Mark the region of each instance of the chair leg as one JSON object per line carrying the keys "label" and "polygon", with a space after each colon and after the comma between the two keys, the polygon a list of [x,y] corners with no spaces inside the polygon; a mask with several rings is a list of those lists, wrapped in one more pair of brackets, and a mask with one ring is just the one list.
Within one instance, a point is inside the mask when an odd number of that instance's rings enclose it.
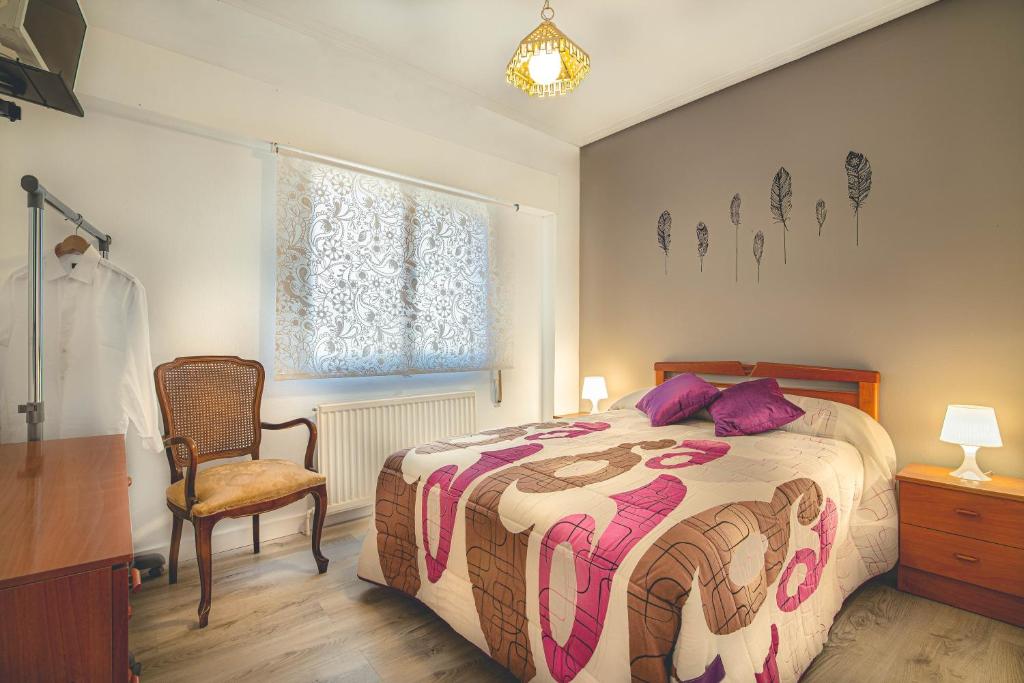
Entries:
{"label": "chair leg", "polygon": [[212,599],[212,550],[211,541],[212,531],[215,521],[198,518],[194,522],[196,553],[201,585],[201,595],[198,609],[199,627],[203,628],[207,626]]}
{"label": "chair leg", "polygon": [[326,515],[327,499],[326,486],[323,485],[312,491],[314,499],[314,513],[312,535],[312,552],[320,574],[325,573],[328,567],[329,559],[322,554],[320,547],[322,531]]}
{"label": "chair leg", "polygon": [[259,515],[252,515],[252,526],[253,548],[254,555],[260,552],[259,523]]}
{"label": "chair leg", "polygon": [[168,562],[168,578],[169,584],[177,584],[177,577],[179,550],[183,523],[183,519],[176,515],[172,515],[172,529]]}

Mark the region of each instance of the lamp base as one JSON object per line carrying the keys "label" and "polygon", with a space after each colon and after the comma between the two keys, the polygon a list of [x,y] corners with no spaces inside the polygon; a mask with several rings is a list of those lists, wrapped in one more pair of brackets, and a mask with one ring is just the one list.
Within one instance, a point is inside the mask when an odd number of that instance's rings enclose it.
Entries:
{"label": "lamp base", "polygon": [[961,446],[964,450],[964,459],[960,467],[956,470],[951,472],[951,476],[971,481],[990,481],[991,477],[987,476],[979,467],[976,460],[977,446]]}

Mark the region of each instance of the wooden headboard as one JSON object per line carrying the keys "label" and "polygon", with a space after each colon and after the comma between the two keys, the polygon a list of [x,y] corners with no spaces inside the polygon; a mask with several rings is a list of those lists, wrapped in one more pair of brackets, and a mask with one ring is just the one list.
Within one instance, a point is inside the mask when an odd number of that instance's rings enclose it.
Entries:
{"label": "wooden headboard", "polygon": [[[751,365],[735,361],[684,361],[680,362],[657,362],[654,367],[656,384],[661,384],[675,374],[688,373],[707,375],[764,378],[769,377],[781,380],[794,380],[806,382],[856,383],[856,389],[821,389],[783,386],[785,393],[831,400],[856,407],[878,420],[879,413],[879,398],[880,374],[876,371],[822,367],[762,362]],[[712,382],[717,386],[731,386],[733,382]]]}

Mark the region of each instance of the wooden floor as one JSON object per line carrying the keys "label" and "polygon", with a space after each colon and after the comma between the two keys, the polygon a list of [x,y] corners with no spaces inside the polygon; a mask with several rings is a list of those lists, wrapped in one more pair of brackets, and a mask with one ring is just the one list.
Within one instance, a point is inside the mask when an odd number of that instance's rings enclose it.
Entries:
{"label": "wooden floor", "polygon": [[[326,575],[317,576],[306,536],[296,536],[264,544],[258,557],[243,548],[214,556],[213,606],[208,628],[197,630],[198,575],[193,561],[182,563],[177,586],[168,586],[166,576],[147,581],[133,598],[134,612],[130,633],[131,649],[143,664],[143,681],[379,681],[512,681],[512,677],[420,604],[392,590],[373,586],[355,578],[355,568],[366,520],[325,528],[323,550],[332,562]],[[830,643],[801,680],[808,682],[945,681],[1024,682],[1024,630],[897,591],[888,575],[866,584],[848,600],[832,629]]]}

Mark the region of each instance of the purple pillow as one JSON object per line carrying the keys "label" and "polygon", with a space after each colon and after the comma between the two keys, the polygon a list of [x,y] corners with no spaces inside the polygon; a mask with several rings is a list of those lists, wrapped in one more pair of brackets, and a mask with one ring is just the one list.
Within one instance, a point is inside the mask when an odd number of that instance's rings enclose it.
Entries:
{"label": "purple pillow", "polygon": [[756,434],[783,426],[804,415],[804,410],[785,399],[776,380],[771,377],[757,380],[739,383],[720,392],[719,398],[712,403],[708,409],[715,423],[715,436],[736,436]]}
{"label": "purple pillow", "polygon": [[664,426],[678,422],[690,416],[705,407],[719,395],[719,389],[693,374],[688,373],[676,376],[654,388],[641,398],[636,407],[649,416],[652,426]]}

